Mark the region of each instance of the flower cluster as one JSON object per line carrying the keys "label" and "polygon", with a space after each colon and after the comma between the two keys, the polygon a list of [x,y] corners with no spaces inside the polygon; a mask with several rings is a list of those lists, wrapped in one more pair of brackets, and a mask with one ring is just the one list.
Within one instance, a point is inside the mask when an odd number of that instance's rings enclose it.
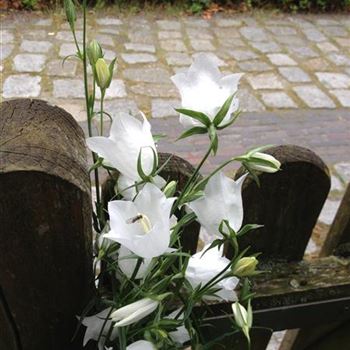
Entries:
{"label": "flower cluster", "polygon": [[[88,146],[93,153],[96,194],[96,210],[94,214],[94,226],[96,233],[95,260],[101,267],[96,274],[101,298],[93,307],[95,311],[89,309],[78,319],[85,328],[84,346],[91,340],[97,342],[99,350],[110,349],[176,349],[188,344],[195,348],[201,344],[203,319],[194,312],[195,307],[203,303],[218,300],[232,303],[232,333],[240,329],[249,341],[249,330],[252,326],[252,314],[247,277],[255,275],[258,262],[255,256],[246,256],[247,252],[239,250],[239,238],[259,225],[243,225],[242,185],[249,173],[256,177],[256,171],[272,173],[280,169],[280,163],[260,148],[230,159],[205,177],[198,176],[201,168],[210,155],[218,152],[220,130],[230,127],[239,116],[239,102],[236,95],[241,74],[222,75],[216,64],[205,54],[199,55],[188,70],[174,75],[172,80],[179,90],[183,104],[178,110],[181,124],[187,128],[179,138],[192,137],[199,134],[208,134],[208,151],[182,188],[174,181],[161,178],[162,168],[158,163],[157,148],[150,124],[145,115],[134,116],[127,113],[120,113],[112,119],[109,136],[104,136],[103,119],[108,113],[102,108],[106,90],[111,86],[116,60],[107,65],[100,44],[95,40],[82,48],[77,44],[77,56],[84,64],[87,116],[89,128]],[[180,239],[185,227],[196,220],[212,238],[200,251],[193,255],[183,250]],[[115,181],[113,198],[104,206],[100,197],[99,174],[104,168],[109,173],[111,181]],[[223,171],[224,166],[235,161],[241,162],[247,172],[235,181],[225,175]],[[74,36],[76,17],[72,0],[65,0],[67,17]],[[95,91],[99,87],[101,96],[100,110],[95,113]],[[92,134],[92,121],[100,117],[98,137]],[[89,90],[87,67],[89,62],[93,74],[92,91]],[[232,245],[234,257],[230,260],[225,257],[223,249]],[[86,29],[84,25],[84,44],[86,37]],[[85,19],[87,8],[83,6]]]}

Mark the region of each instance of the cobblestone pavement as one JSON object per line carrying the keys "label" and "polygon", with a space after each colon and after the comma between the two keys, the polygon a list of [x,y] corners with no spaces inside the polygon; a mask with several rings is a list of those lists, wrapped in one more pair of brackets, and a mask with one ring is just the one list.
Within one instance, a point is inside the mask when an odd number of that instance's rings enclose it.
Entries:
{"label": "cobblestone pavement", "polygon": [[[207,140],[203,137],[195,137],[189,142],[173,142],[182,130],[172,107],[179,106],[179,96],[170,81],[170,76],[189,65],[193,57],[200,52],[208,52],[221,67],[224,72],[244,72],[239,94],[243,115],[236,125],[222,133],[218,157],[210,160],[204,171],[208,171],[227,158],[245,151],[249,147],[265,144],[295,144],[311,148],[325,160],[332,172],[332,190],[318,221],[326,228],[331,223],[346,185],[350,180],[350,17],[344,15],[304,16],[274,15],[270,13],[260,13],[253,15],[217,16],[210,20],[204,20],[197,17],[170,18],[149,14],[142,16],[119,16],[113,11],[89,16],[89,37],[98,39],[105,49],[105,56],[109,61],[118,55],[118,71],[107,96],[106,110],[114,115],[120,110],[136,111],[141,108],[152,120],[153,130],[158,133],[166,133],[169,138],[160,142],[160,150],[175,153],[196,164],[206,148]],[[85,129],[83,104],[82,69],[76,60],[70,58],[62,68],[61,62],[64,57],[75,53],[72,36],[61,14],[36,16],[21,13],[17,15],[1,15],[1,94],[3,99],[19,97],[32,97],[45,99],[68,110]],[[307,253],[317,253],[325,234],[313,234]],[[269,349],[276,349],[281,337],[279,332]],[[77,39],[82,40],[81,22],[77,21]]]}

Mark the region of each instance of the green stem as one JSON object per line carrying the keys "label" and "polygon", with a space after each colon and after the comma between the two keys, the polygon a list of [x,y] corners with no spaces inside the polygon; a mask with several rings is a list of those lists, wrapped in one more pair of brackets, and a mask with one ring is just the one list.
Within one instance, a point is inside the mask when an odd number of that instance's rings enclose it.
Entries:
{"label": "green stem", "polygon": [[103,105],[105,93],[106,92],[101,90],[101,94],[100,109],[100,134],[102,137],[104,133],[103,126],[103,120],[104,116],[103,111]]}

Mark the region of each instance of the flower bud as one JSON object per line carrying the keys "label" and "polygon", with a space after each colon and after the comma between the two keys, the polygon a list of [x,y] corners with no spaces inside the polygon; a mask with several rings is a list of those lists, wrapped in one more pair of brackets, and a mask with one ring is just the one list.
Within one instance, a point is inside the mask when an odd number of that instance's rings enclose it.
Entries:
{"label": "flower bud", "polygon": [[107,64],[103,58],[99,58],[96,62],[95,67],[96,81],[97,85],[102,89],[100,90],[106,90],[109,86],[111,82],[111,78],[112,78],[109,68]]}
{"label": "flower bud", "polygon": [[177,182],[173,180],[174,181],[170,181],[165,187],[163,191],[166,197],[168,198],[172,197],[175,193],[177,184]]}
{"label": "flower bud", "polygon": [[254,274],[258,261],[255,257],[244,257],[240,259],[239,259],[237,263],[235,265],[233,269],[233,274],[238,277],[245,277]]}
{"label": "flower bud", "polygon": [[248,341],[250,343],[249,330],[252,326],[253,320],[252,310],[250,302],[249,302],[247,310],[240,304],[240,303],[236,302],[232,305],[233,314],[235,321],[237,325],[242,331],[246,337]]}
{"label": "flower bud", "polygon": [[257,149],[253,150],[242,156],[236,158],[236,160],[240,160],[244,166],[246,166],[248,170],[254,170],[268,173],[272,173],[277,172],[280,168],[281,164],[276,158],[271,155],[265,153],[259,152],[262,148]]}
{"label": "flower bud", "polygon": [[93,67],[95,65],[98,59],[103,58],[103,54],[102,49],[99,43],[95,40],[92,40],[87,48],[87,55],[90,63]]}
{"label": "flower bud", "polygon": [[66,16],[72,30],[74,30],[74,26],[76,19],[76,15],[75,6],[72,0],[64,0],[64,6],[66,14]]}

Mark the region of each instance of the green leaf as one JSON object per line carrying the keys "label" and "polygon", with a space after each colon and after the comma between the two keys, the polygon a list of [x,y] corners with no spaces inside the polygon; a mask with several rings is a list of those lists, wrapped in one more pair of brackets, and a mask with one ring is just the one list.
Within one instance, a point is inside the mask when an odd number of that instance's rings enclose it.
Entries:
{"label": "green leaf", "polygon": [[241,111],[237,111],[227,123],[221,125],[216,127],[218,129],[216,130],[221,130],[226,128],[232,125],[238,118],[241,114]]}
{"label": "green leaf", "polygon": [[216,127],[220,125],[220,124],[226,116],[232,103],[235,93],[229,97],[227,99],[222,106],[219,111],[216,115],[213,121],[213,123]]}
{"label": "green leaf", "polygon": [[185,115],[197,120],[203,124],[208,127],[210,126],[211,122],[208,116],[207,117],[204,113],[191,110],[187,109],[174,109],[178,112]]}
{"label": "green leaf", "polygon": [[241,228],[237,234],[238,237],[242,236],[249,232],[249,231],[254,230],[259,228],[264,227],[264,225],[254,224],[248,224],[246,225],[242,228]]}
{"label": "green leaf", "polygon": [[178,137],[176,141],[195,135],[208,133],[207,132],[207,128],[203,127],[196,126],[194,127],[189,129],[184,132]]}

